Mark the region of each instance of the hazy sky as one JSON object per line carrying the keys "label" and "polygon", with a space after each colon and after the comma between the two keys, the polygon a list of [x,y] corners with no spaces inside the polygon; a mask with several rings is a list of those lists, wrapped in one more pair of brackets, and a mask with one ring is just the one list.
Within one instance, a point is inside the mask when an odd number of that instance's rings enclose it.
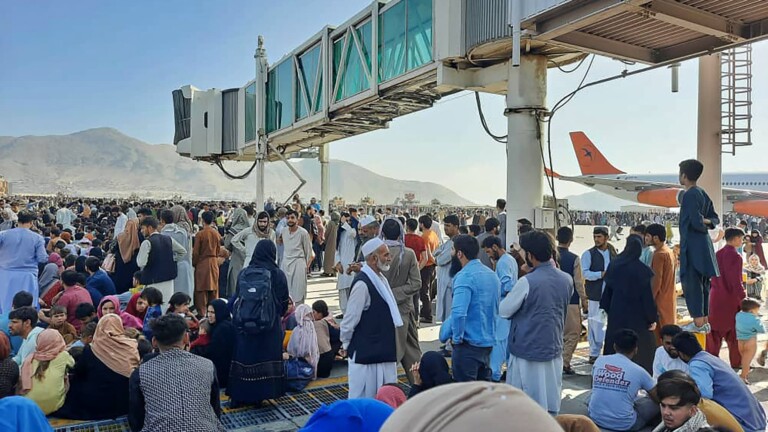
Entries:
{"label": "hazy sky", "polygon": [[[167,1],[108,2],[91,0],[72,2],[47,1],[5,2],[0,6],[0,136],[64,134],[95,127],[110,126],[150,143],[171,143],[173,134],[172,90],[189,83],[201,88],[228,88],[242,86],[254,76],[253,54],[258,34],[264,35],[269,59],[274,62],[328,25],[339,25],[370,3],[366,0]],[[695,155],[697,61],[688,61],[681,68],[679,93],[670,93],[670,71],[663,69],[587,89],[559,112],[552,125],[554,169],[566,175],[579,173],[567,132],[583,129],[616,167],[632,173],[673,172],[679,160]],[[488,138],[481,128],[471,93],[463,93],[441,100],[434,108],[394,120],[388,129],[334,143],[331,147],[332,158],[347,160],[392,177],[442,183],[474,202],[489,204],[506,193],[506,159],[504,146]],[[739,150],[736,157],[724,156],[725,171],[765,171],[765,148],[768,134],[768,43],[754,46],[753,147]],[[583,72],[566,75],[555,69],[549,72],[548,100],[550,105],[575,88]],[[482,102],[491,128],[497,135],[506,131],[503,96],[485,95]],[[620,73],[626,65],[606,58],[597,58],[587,81]],[[558,182],[558,196],[584,192],[589,189]]]}

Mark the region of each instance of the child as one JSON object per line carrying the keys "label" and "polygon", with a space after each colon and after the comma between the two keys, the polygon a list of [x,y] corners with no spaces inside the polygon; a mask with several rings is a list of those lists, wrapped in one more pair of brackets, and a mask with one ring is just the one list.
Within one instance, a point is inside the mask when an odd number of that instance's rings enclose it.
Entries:
{"label": "child", "polygon": [[97,325],[93,321],[84,326],[81,332],[80,339],[76,341],[70,346],[69,351],[71,356],[77,361],[86,346],[90,345],[93,339]]}
{"label": "child", "polygon": [[196,336],[199,324],[198,319],[190,311],[190,304],[192,300],[190,296],[182,292],[176,292],[171,297],[169,301],[169,307],[166,313],[176,313],[186,319],[191,337]]}
{"label": "child", "polygon": [[762,279],[765,273],[765,269],[760,262],[759,256],[755,254],[749,256],[748,263],[745,267],[746,276],[747,278],[745,283],[748,296],[761,300],[762,285],[763,287]]}
{"label": "child", "polygon": [[141,271],[138,271],[134,273],[132,283],[133,281],[133,287],[128,291],[132,294],[135,294],[140,292],[144,289],[144,285],[139,281],[141,281],[142,273]]}
{"label": "child", "polygon": [[49,328],[57,330],[61,335],[64,338],[65,344],[70,345],[77,339],[77,332],[73,325],[67,322],[67,309],[63,306],[54,306],[51,310],[51,315]]}
{"label": "child", "polygon": [[94,324],[98,322],[98,319],[95,307],[90,303],[82,303],[77,306],[75,313],[75,318],[81,322],[82,324],[81,328],[89,323],[93,322]]}
{"label": "child", "polygon": [[157,289],[153,287],[147,287],[141,292],[140,297],[146,301],[148,305],[143,324],[143,331],[147,340],[151,341],[153,337],[153,334],[149,323],[162,315],[162,311],[161,307],[163,303],[162,293]]}
{"label": "child", "polygon": [[759,319],[759,311],[760,305],[756,300],[749,298],[744,298],[741,303],[741,312],[736,313],[736,331],[738,342],[738,347],[742,362],[741,379],[749,386],[748,376],[751,363],[755,355],[757,346],[757,333],[765,333],[765,330]]}
{"label": "child", "polygon": [[326,378],[330,376],[331,371],[334,359],[341,345],[339,336],[340,332],[338,326],[333,319],[329,317],[328,307],[325,301],[320,300],[312,303],[312,310],[319,351],[320,354],[317,369],[317,376],[320,378]]}
{"label": "child", "polygon": [[190,352],[197,355],[201,356],[205,356],[207,350],[207,346],[210,342],[210,338],[211,326],[207,319],[202,319],[199,323],[199,334],[196,340],[191,344],[190,348]]}

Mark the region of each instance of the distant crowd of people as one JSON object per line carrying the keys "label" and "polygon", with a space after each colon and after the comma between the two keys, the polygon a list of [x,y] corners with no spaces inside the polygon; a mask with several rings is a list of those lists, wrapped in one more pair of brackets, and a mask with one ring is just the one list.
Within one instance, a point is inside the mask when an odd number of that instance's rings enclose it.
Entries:
{"label": "distant crowd of people", "polygon": [[[704,168],[697,160],[680,163],[680,182],[685,187],[679,219],[680,245],[676,254],[668,244],[668,227],[657,221],[632,225],[621,253],[612,244],[612,222],[593,228],[594,246],[579,255],[572,253],[573,229],[561,226],[555,236],[535,228],[529,219],[507,221],[506,202],[500,198],[491,213],[411,214],[395,209],[368,212],[355,206],[326,216],[315,199],[257,212],[251,205],[152,203],[137,205],[99,200],[67,201],[52,209],[39,205],[5,208],[0,241],[0,406],[69,419],[107,419],[126,415],[132,431],[222,430],[220,388],[230,399],[230,407],[253,405],[304,389],[311,380],[329,376],[336,362],[346,361],[349,399],[319,408],[302,430],[458,431],[476,427],[499,431],[524,418],[527,430],[639,430],[652,425],[655,431],[765,431],[766,413],[747,385],[752,358],[764,363],[766,350],[758,351],[757,334],[765,332],[759,318],[765,262],[760,231],[731,226],[723,230],[707,194],[695,184]],[[561,415],[563,377],[575,374],[572,360],[581,335],[585,316],[593,385],[586,416]],[[307,280],[312,275],[335,276],[341,313],[333,317],[326,302],[307,303]],[[439,323],[440,350],[421,353],[418,326]],[[678,326],[676,283],[679,279],[692,323]],[[398,365],[402,366],[411,387],[407,396],[398,384]],[[724,339],[728,346],[731,365],[717,357]]]}

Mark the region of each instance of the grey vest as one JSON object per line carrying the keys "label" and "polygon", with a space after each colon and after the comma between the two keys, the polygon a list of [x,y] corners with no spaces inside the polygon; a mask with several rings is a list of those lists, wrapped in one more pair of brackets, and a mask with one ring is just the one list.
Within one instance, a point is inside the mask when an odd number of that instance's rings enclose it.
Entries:
{"label": "grey vest", "polygon": [[508,342],[509,353],[524,360],[544,362],[562,356],[564,323],[568,305],[573,289],[573,278],[548,262],[539,265],[524,277],[529,283],[529,293],[518,312],[513,316]]}

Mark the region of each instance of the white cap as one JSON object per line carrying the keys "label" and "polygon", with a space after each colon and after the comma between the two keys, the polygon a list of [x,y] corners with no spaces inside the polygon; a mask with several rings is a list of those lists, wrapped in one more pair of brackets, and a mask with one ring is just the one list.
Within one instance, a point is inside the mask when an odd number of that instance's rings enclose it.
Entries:
{"label": "white cap", "polygon": [[370,215],[365,215],[360,221],[360,226],[363,227],[377,222],[375,218],[376,217],[374,217]]}
{"label": "white cap", "polygon": [[380,238],[373,238],[364,244],[361,249],[363,256],[367,258],[371,254],[381,247],[381,246],[385,244]]}

